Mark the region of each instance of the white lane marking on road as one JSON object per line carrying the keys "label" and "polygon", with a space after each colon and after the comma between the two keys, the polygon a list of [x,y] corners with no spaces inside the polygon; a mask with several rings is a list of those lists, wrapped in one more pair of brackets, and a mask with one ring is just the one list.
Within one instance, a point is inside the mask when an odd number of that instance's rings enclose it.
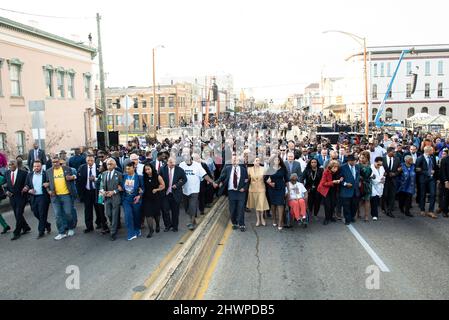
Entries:
{"label": "white lane marking on road", "polygon": [[351,232],[371,257],[380,269],[382,272],[386,272],[387,273],[391,271],[389,269],[385,264],[376,253],[365,240],[355,228],[351,225],[347,226]]}

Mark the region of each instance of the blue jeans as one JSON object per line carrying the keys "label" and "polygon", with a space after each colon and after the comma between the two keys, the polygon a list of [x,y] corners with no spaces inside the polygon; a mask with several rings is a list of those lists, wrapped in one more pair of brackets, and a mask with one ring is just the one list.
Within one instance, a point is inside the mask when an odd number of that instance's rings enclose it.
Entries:
{"label": "blue jeans", "polygon": [[66,230],[71,230],[75,228],[72,209],[73,209],[73,201],[71,195],[63,195],[59,196],[51,197],[51,201],[55,216],[56,223],[59,234],[64,234]]}
{"label": "blue jeans", "polygon": [[127,229],[128,239],[133,238],[131,237],[136,236],[139,234],[141,225],[141,203],[135,204],[131,201],[124,200],[123,203],[124,212],[125,216],[125,221]]}

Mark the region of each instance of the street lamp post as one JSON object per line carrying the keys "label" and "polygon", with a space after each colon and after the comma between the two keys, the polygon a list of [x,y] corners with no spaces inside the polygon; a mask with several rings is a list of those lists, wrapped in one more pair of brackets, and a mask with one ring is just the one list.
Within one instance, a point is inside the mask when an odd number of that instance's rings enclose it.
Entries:
{"label": "street lamp post", "polygon": [[322,33],[331,33],[331,32],[344,34],[350,37],[356,41],[361,45],[363,46],[364,64],[364,71],[365,93],[365,135],[368,136],[369,132],[369,120],[368,103],[369,105],[368,98],[368,86],[367,65],[367,52],[366,39],[365,37],[361,37],[351,33],[343,31],[335,30],[328,30],[330,31],[325,31]]}
{"label": "street lamp post", "polygon": [[[155,68],[155,52],[157,48],[161,47],[162,48],[166,48],[162,45],[158,45],[152,49],[152,60],[153,68],[152,72],[153,78],[153,118],[155,118],[156,102],[156,90],[155,85],[156,87]],[[158,115],[157,125],[160,130],[161,127],[160,108],[160,106],[158,102],[157,105],[157,117]]]}

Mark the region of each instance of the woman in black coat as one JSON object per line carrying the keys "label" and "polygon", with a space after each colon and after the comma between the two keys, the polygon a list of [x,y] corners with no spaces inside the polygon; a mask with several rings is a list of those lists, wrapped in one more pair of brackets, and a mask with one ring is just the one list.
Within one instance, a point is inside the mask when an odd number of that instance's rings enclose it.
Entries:
{"label": "woman in black coat", "polygon": [[303,183],[308,193],[308,203],[307,205],[309,213],[317,216],[320,209],[321,202],[322,196],[317,190],[319,185],[322,178],[323,173],[324,169],[319,167],[318,159],[313,159],[309,161],[309,162],[301,177],[300,182]]}

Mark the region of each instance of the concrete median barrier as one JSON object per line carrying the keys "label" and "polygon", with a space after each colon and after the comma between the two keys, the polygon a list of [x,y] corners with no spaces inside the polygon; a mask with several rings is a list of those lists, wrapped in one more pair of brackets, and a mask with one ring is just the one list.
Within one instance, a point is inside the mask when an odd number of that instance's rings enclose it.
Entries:
{"label": "concrete median barrier", "polygon": [[141,300],[193,300],[195,297],[204,275],[205,274],[229,222],[228,202],[226,197],[221,197],[215,204],[196,229],[187,239],[183,245],[179,250],[152,279],[150,283],[147,284],[147,288],[140,297]]}

